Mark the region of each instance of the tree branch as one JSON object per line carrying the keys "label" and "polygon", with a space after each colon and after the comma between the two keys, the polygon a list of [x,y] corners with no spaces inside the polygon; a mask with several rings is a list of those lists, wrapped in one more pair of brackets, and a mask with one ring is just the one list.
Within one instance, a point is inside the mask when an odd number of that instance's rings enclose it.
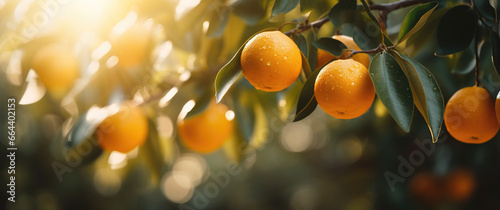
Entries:
{"label": "tree branch", "polygon": [[[403,0],[396,2],[392,3],[378,4],[373,4],[369,6],[371,10],[377,10],[381,11],[386,14],[398,9],[418,4],[433,1],[431,0]],[[294,33],[298,33],[309,30],[312,28],[319,28],[324,24],[330,21],[328,17],[324,17],[324,18],[318,20],[299,27],[295,29],[285,32],[283,33],[288,36],[294,34]]]}

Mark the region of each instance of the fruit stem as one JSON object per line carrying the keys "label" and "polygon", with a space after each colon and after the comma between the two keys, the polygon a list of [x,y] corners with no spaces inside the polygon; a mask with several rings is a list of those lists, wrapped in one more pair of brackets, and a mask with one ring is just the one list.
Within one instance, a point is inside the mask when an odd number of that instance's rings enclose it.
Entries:
{"label": "fruit stem", "polygon": [[381,43],[378,47],[371,50],[355,50],[349,49],[345,51],[351,51],[351,53],[348,58],[348,59],[352,57],[354,55],[360,53],[376,53],[384,51],[387,51],[394,48],[394,46],[390,46],[388,47]]}
{"label": "fruit stem", "polygon": [[[477,86],[480,84],[479,77],[479,73],[478,75],[479,69],[479,51],[478,53],[479,47],[479,43],[480,35],[478,26],[478,22],[480,18],[476,12],[474,12],[475,25],[474,30],[475,30],[474,45],[474,49],[475,67],[474,71],[475,73],[475,86]],[[474,2],[475,1],[471,0],[470,3],[471,7],[473,8],[475,7]]]}

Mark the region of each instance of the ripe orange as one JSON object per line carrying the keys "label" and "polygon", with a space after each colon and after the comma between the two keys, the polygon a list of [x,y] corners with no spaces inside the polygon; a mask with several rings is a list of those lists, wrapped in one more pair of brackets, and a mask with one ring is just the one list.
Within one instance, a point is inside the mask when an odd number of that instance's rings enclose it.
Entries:
{"label": "ripe orange", "polygon": [[446,196],[450,201],[455,202],[462,202],[467,200],[471,195],[475,187],[475,181],[474,176],[471,171],[464,169],[456,169],[447,175],[445,190],[446,188]]}
{"label": "ripe orange", "polygon": [[243,49],[241,57],[241,65],[244,76],[254,87],[260,90],[271,92],[280,91],[290,86],[297,78],[301,71],[302,60],[300,50],[291,39],[279,31],[269,31],[260,33],[251,38],[246,44]]}
{"label": "ripe orange", "polygon": [[105,150],[116,151],[123,153],[129,152],[136,147],[144,143],[148,134],[148,123],[147,118],[141,108],[129,102],[126,102],[120,105],[117,112],[107,117],[99,126],[96,133],[96,138],[101,147]]}
{"label": "ripe orange", "polygon": [[53,90],[66,88],[72,85],[79,76],[79,63],[77,59],[69,48],[62,44],[50,44],[43,47],[36,52],[33,57],[32,64],[32,68],[38,75],[41,81],[47,89]]}
{"label": "ripe orange", "polygon": [[325,112],[334,117],[342,119],[350,119],[358,117],[367,111],[371,106],[375,97],[375,91],[367,69],[365,66],[358,62],[351,59],[347,59],[345,60],[335,60],[324,67],[319,74],[315,82],[314,93],[317,101],[319,105]]}
{"label": "ripe orange", "polygon": [[[342,35],[335,35],[331,38],[338,40],[344,44],[348,49],[357,50],[361,50],[358,45],[354,42],[353,38],[348,36]],[[336,59],[337,57],[331,54],[324,50],[320,49],[318,50],[317,61],[317,68],[318,68],[324,65],[333,59]],[[361,63],[362,64],[367,68],[369,68],[370,60],[369,55],[364,53],[358,53],[351,57],[351,58],[356,61]],[[347,51],[341,55],[338,59],[346,59],[351,55],[351,51]]]}
{"label": "ripe orange", "polygon": [[500,127],[499,123],[495,116],[495,103],[486,89],[480,87],[474,86],[472,87],[465,87],[456,92],[449,100],[445,108],[444,115],[444,121],[448,131],[455,139],[465,143],[478,144],[486,142],[495,136]]}
{"label": "ripe orange", "polygon": [[144,26],[136,24],[132,26],[121,34],[116,35],[111,38],[112,49],[112,53],[118,57],[118,61],[117,65],[124,68],[134,67],[142,63],[147,57],[147,52],[150,42],[150,37],[149,30]]}
{"label": "ripe orange", "polygon": [[497,121],[499,122],[500,125],[500,91],[497,95],[495,102],[495,109]]}
{"label": "ripe orange", "polygon": [[221,147],[228,138],[232,136],[233,132],[233,121],[226,118],[226,113],[228,109],[224,104],[217,104],[213,100],[206,110],[200,114],[187,119],[181,119],[178,123],[178,131],[182,141],[186,147],[194,151],[202,153],[209,153],[214,151]]}

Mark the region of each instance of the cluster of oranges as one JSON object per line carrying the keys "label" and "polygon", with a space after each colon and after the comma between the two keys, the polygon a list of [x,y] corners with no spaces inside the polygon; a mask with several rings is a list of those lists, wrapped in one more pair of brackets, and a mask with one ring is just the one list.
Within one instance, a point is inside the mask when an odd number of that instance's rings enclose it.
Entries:
{"label": "cluster of oranges", "polygon": [[[350,119],[358,117],[365,113],[371,106],[375,97],[375,90],[368,71],[370,59],[367,54],[359,53],[349,58],[351,51],[346,51],[341,56],[337,57],[323,50],[318,50],[317,66],[321,68],[314,85],[314,94],[319,106],[328,114],[339,119]],[[243,49],[240,60],[243,73],[247,80],[258,89],[270,92],[280,91],[292,85],[300,74],[302,67],[302,58],[300,50],[289,37],[278,31],[270,31],[257,34],[248,41]],[[500,115],[500,100],[495,104],[492,98],[484,88],[475,86],[461,89],[451,97],[445,108],[444,121],[450,134],[458,140],[467,143],[483,143],[494,137],[500,128],[499,117],[490,113],[496,113]],[[179,121],[178,126],[179,136],[186,147],[194,151],[205,153],[209,153],[221,147],[225,141],[233,135],[233,121],[226,119],[227,106],[212,102],[209,107],[203,113],[189,119]],[[98,129],[98,141],[104,149],[127,152],[140,145],[144,142],[147,136],[148,125],[146,116],[141,109],[129,103],[124,103],[116,114],[109,116],[105,121],[115,129],[106,130],[103,124]],[[56,89],[70,86],[79,75],[79,62],[68,47],[58,44],[53,44],[40,49],[33,58],[32,67],[48,89]],[[126,67],[132,67],[138,65],[146,56],[145,52],[149,42],[143,31],[134,28],[123,34],[113,38],[113,45],[117,46],[113,52],[119,59],[119,66]],[[351,37],[341,35],[332,36],[351,50],[360,50]]]}
{"label": "cluster of oranges", "polygon": [[[320,107],[328,114],[341,119],[350,119],[358,117],[367,111],[371,106],[375,97],[375,91],[367,69],[369,65],[369,56],[365,54],[355,54],[351,59],[347,59],[352,52],[347,51],[339,57],[319,49],[317,61],[319,66],[327,65],[322,68],[316,80],[314,90],[315,97]],[[258,89],[270,92],[280,91],[288,87],[295,82],[301,71],[302,59],[299,48],[295,44],[289,37],[278,31],[272,31],[259,33],[250,39],[243,49],[240,61],[243,73],[246,79],[254,86]],[[355,43],[351,37],[345,36],[334,36],[333,38],[339,40],[350,49],[357,50],[361,49]],[[336,61],[328,63],[332,60]]]}
{"label": "cluster of oranges", "polygon": [[[316,79],[314,87],[314,94],[319,106],[328,114],[339,119],[350,119],[358,117],[365,113],[371,106],[375,97],[375,91],[367,69],[371,61],[367,54],[361,53],[353,55],[350,60],[351,50],[361,50],[350,36],[336,35],[331,38],[341,41],[349,50],[337,57],[323,50],[318,50],[317,66],[322,67]],[[300,73],[302,64],[300,50],[289,37],[278,31],[259,33],[250,39],[243,49],[240,61],[244,76],[250,83],[258,89],[270,92],[280,91],[288,87],[296,80]],[[453,95],[445,107],[444,121],[450,134],[458,140],[467,143],[483,143],[494,137],[500,128],[500,100],[495,104],[490,94],[483,88],[476,86],[461,89]],[[494,114],[496,107],[497,118]]]}
{"label": "cluster of oranges", "polygon": [[475,178],[472,172],[468,169],[462,168],[458,168],[442,176],[438,176],[429,171],[421,172],[413,176],[408,185],[408,192],[418,201],[427,205],[432,205],[444,202],[460,203],[468,200],[471,196],[476,186]]}

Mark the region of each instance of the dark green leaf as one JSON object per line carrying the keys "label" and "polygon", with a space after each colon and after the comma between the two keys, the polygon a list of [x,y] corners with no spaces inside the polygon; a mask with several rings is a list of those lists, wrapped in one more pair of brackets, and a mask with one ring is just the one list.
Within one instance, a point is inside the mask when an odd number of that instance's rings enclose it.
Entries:
{"label": "dark green leaf", "polygon": [[250,107],[250,101],[248,92],[244,91],[240,93],[237,93],[238,95],[236,103],[234,103],[234,107],[235,117],[236,121],[239,126],[238,126],[244,140],[248,143],[252,136],[254,132],[255,122],[255,115],[253,111]]}
{"label": "dark green leaf", "polygon": [[207,30],[207,36],[210,37],[220,37],[223,33],[228,22],[229,18],[229,11],[226,7],[221,9],[217,9],[213,11],[209,20],[209,26]]}
{"label": "dark green leaf", "polygon": [[[364,50],[370,50],[376,48],[382,41],[382,34],[375,24],[365,15],[358,11],[353,11],[349,13],[352,18],[346,20],[345,24],[340,30],[341,34],[353,37],[353,39],[360,48]],[[383,39],[387,46],[391,46],[394,44],[386,44],[391,42],[389,39]]]}
{"label": "dark green leaf", "polygon": [[313,44],[316,48],[324,50],[336,56],[340,56],[347,48],[343,43],[338,40],[330,38],[321,38],[314,42],[313,43]]}
{"label": "dark green leaf", "polygon": [[405,52],[409,55],[414,55],[426,46],[431,44],[434,45],[431,40],[435,36],[438,24],[442,17],[450,8],[439,9],[434,11],[427,20],[423,27],[407,39],[405,46],[406,47]]}
{"label": "dark green leaf", "polygon": [[311,75],[311,71],[309,63],[307,59],[303,53],[301,52],[302,65],[302,69],[304,72],[306,78],[307,76],[307,78]]}
{"label": "dark green leaf", "polygon": [[92,107],[79,118],[72,127],[72,128],[64,140],[67,142],[67,146],[71,148],[76,146],[82,143],[86,139],[91,137],[94,133],[98,126],[105,120],[107,116],[109,116],[108,112],[101,108],[94,107]]}
{"label": "dark green leaf", "polygon": [[212,97],[211,91],[208,91],[211,88],[205,88],[206,91],[199,96],[195,101],[195,105],[186,115],[184,119],[187,119],[202,113],[207,108],[211,101]]}
{"label": "dark green leaf", "polygon": [[233,9],[234,14],[243,19],[246,23],[250,25],[254,25],[256,24],[265,17],[267,12],[265,7],[264,4],[255,2],[254,0],[236,0],[230,5]]}
{"label": "dark green leaf", "polygon": [[408,79],[412,93],[415,105],[422,115],[430,130],[433,142],[437,142],[437,141],[443,120],[444,108],[444,100],[439,86],[431,72],[418,62],[409,57],[400,54],[396,51],[390,50],[391,55],[395,58]]}
{"label": "dark green leaf", "polygon": [[386,52],[382,52],[375,55],[372,59],[369,70],[377,95],[381,100],[397,123],[404,131],[409,132],[413,114],[413,99],[408,81],[398,63],[393,56]]}
{"label": "dark green leaf", "polygon": [[339,28],[345,23],[349,20],[352,20],[353,18],[351,14],[352,14],[352,12],[356,11],[356,0],[339,0],[337,4],[333,6],[329,13],[329,18],[336,28]]}
{"label": "dark green leaf", "polygon": [[217,103],[219,102],[238,78],[241,74],[241,69],[240,58],[244,47],[249,40],[255,35],[265,31],[270,31],[276,29],[265,29],[260,31],[253,35],[248,39],[245,42],[238,50],[231,60],[224,66],[220,70],[217,75],[215,81],[215,95]]}
{"label": "dark green leaf", "polygon": [[330,9],[331,6],[329,2],[328,1],[320,0],[301,0],[300,3],[300,9],[303,14],[312,10],[315,12],[319,13],[317,14],[322,14]]}
{"label": "dark green leaf", "polygon": [[475,65],[474,50],[474,44],[475,43],[471,42],[470,46],[466,49],[461,52],[457,53],[453,58],[454,64],[452,68],[452,73],[460,74],[464,75],[469,73],[474,70]]}
{"label": "dark green leaf", "polygon": [[[479,12],[481,16],[485,18],[486,21],[490,24],[491,24],[494,22],[495,18],[495,10],[490,3],[490,1],[486,0],[474,0],[474,3],[475,7]],[[496,0],[495,1],[496,3]]]}
{"label": "dark green leaf", "polygon": [[280,14],[285,14],[289,12],[298,6],[299,2],[299,0],[275,0],[275,1],[274,5],[272,9],[271,18],[276,16]]}
{"label": "dark green leaf", "polygon": [[300,50],[304,55],[308,55],[308,45],[306,39],[303,35],[299,33],[296,33],[292,35],[292,39]]}
{"label": "dark green leaf", "polygon": [[[311,70],[315,70],[316,69],[317,61],[317,55],[318,51],[317,47],[312,44],[310,44],[309,47],[309,51],[308,60],[310,67]],[[316,40],[316,34],[314,30],[311,30],[308,35],[307,38],[308,43],[314,43]]]}
{"label": "dark green leaf", "polygon": [[468,47],[472,40],[474,36],[475,32],[475,17],[473,11],[470,6],[466,5],[460,5],[451,9],[444,15],[439,23],[437,31],[438,48],[436,52],[437,55],[447,55],[458,52]]}
{"label": "dark green leaf", "polygon": [[296,113],[294,120],[293,119],[294,122],[299,121],[310,115],[315,109],[317,106],[317,102],[314,95],[314,85],[317,77],[320,71],[319,69],[315,71],[308,77],[308,78],[303,87],[298,99]]}
{"label": "dark green leaf", "polygon": [[480,82],[482,83],[492,96],[497,96],[497,95],[500,90],[500,77],[498,72],[496,71],[494,66],[492,62],[492,48],[489,47],[490,43],[491,42],[485,42],[481,48],[480,51],[479,55],[480,59],[480,69],[479,74]]}
{"label": "dark green leaf", "polygon": [[402,24],[398,37],[398,43],[399,43],[405,40],[412,35],[417,31],[424,25],[428,18],[432,13],[434,11],[438,4],[437,2],[431,2],[429,3],[423,4],[411,10],[406,16]]}
{"label": "dark green leaf", "polygon": [[380,31],[381,27],[380,24],[378,20],[373,14],[370,9],[368,4],[367,4],[366,0],[361,0],[361,1],[366,12],[370,18],[376,25],[379,29]]}
{"label": "dark green leaf", "polygon": [[66,158],[77,158],[81,161],[80,164],[83,164],[91,162],[99,157],[102,153],[102,149],[100,148],[94,135],[98,126],[104,121],[109,114],[104,108],[92,107],[77,120],[68,133],[64,138],[67,147]]}
{"label": "dark green leaf", "polygon": [[500,72],[500,39],[496,34],[492,32],[490,35],[490,39],[492,54],[492,60],[495,68],[497,72]]}

